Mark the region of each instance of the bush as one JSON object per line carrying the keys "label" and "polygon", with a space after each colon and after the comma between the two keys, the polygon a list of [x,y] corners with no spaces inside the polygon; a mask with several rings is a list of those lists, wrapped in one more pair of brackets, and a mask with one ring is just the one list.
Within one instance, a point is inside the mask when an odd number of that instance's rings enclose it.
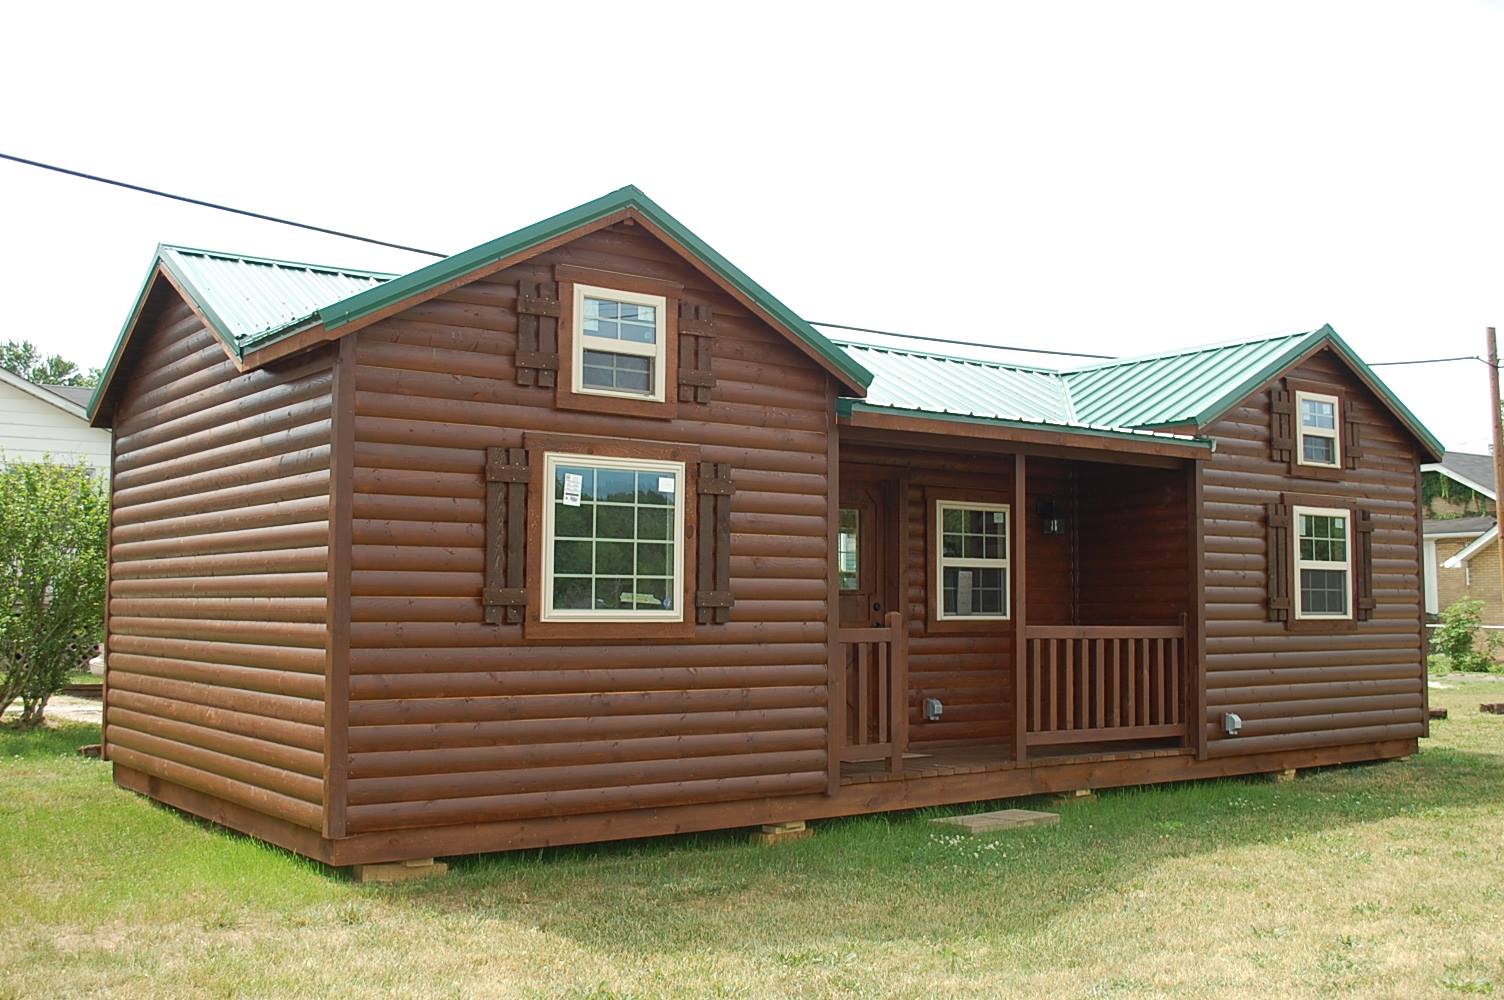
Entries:
{"label": "bush", "polygon": [[1434,652],[1447,659],[1454,670],[1465,671],[1488,671],[1494,668],[1498,640],[1490,634],[1485,642],[1486,652],[1476,650],[1476,641],[1482,625],[1481,612],[1484,602],[1472,599],[1461,599],[1441,612],[1441,625],[1433,632],[1431,645]]}
{"label": "bush", "polygon": [[21,701],[21,726],[39,725],[48,699],[66,683],[69,673],[92,657],[102,638],[105,595],[108,503],[104,487],[90,467],[41,462],[16,462],[0,469],[0,712]]}

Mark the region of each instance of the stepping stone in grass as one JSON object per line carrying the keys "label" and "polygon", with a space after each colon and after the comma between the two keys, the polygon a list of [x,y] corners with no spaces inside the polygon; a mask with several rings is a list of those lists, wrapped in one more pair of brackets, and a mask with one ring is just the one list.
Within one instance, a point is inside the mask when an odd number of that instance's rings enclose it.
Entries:
{"label": "stepping stone in grass", "polygon": [[1059,814],[1019,809],[1008,809],[993,812],[934,818],[931,823],[958,827],[971,834],[977,834],[1057,824],[1059,820]]}

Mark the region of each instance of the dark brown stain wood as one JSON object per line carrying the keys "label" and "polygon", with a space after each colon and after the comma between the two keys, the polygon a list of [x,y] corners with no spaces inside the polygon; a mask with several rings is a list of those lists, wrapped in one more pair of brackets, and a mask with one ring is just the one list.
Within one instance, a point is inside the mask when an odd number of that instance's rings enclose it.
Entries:
{"label": "dark brown stain wood", "polygon": [[[1209,758],[1319,745],[1354,745],[1420,736],[1424,730],[1425,674],[1422,659],[1417,467],[1423,459],[1419,445],[1348,367],[1327,350],[1301,361],[1288,375],[1342,397],[1348,413],[1362,423],[1363,456],[1359,468],[1318,484],[1289,476],[1289,466],[1272,458],[1268,389],[1254,394],[1208,429],[1218,439],[1218,451],[1205,465],[1203,498],[1205,647],[1203,733]],[[1279,505],[1286,491],[1320,493],[1371,513],[1374,615],[1338,631],[1291,631],[1284,620],[1270,620],[1271,559],[1280,560],[1288,545],[1269,538],[1268,505]],[[1220,719],[1229,710],[1247,719],[1241,736],[1229,739],[1221,732]]]}
{"label": "dark brown stain wood", "polygon": [[[105,736],[119,784],[330,863],[347,864],[859,813],[1064,789],[1172,780],[1408,755],[1425,728],[1420,616],[1417,444],[1344,364],[1320,352],[1287,374],[1343,398],[1345,452],[1360,459],[1336,479],[1293,478],[1276,450],[1272,386],[1261,387],[1210,427],[1219,448],[908,420],[875,413],[838,421],[833,377],[748,304],[641,226],[615,219],[365,320],[331,347],[320,332],[240,366],[164,282],[130,348],[108,415],[115,425]],[[538,621],[539,557],[524,541],[536,536],[548,450],[681,459],[686,461],[685,623],[605,630]],[[666,406],[626,411],[560,398],[568,345],[546,343],[547,323],[567,324],[568,283],[628,284],[680,302]],[[1356,620],[1346,630],[1295,631],[1270,620],[1268,506],[1300,492],[1331,494],[1367,516],[1354,541],[1367,573]],[[1011,504],[1012,620],[946,627],[931,614],[934,500],[969,497]],[[883,637],[840,640],[835,531],[842,494],[859,481],[888,513],[881,529]],[[1152,748],[1091,756],[1027,736],[1036,695],[1059,733],[1087,727],[1103,738],[1153,735]],[[843,774],[853,695],[885,756],[880,770]],[[906,769],[900,755],[910,742],[917,751],[988,755],[990,762]],[[1055,504],[1066,532],[1045,536],[1038,503]],[[1226,739],[1217,724],[1226,710],[1244,716],[1243,736]],[[1049,683],[1028,687],[1026,636]],[[923,697],[945,703],[941,722],[920,718]]]}
{"label": "dark brown stain wood", "polygon": [[841,784],[835,794],[799,793],[771,799],[707,802],[652,808],[395,830],[351,836],[337,842],[230,802],[117,765],[116,782],[178,808],[334,866],[585,843],[620,838],[627,829],[634,836],[666,835],[775,822],[816,819],[1075,790],[1212,778],[1405,757],[1416,752],[1416,739],[1400,739],[1336,746],[1319,746],[1198,761],[1185,755],[1126,755],[1121,759],[1042,758],[1027,766],[967,767],[887,781],[853,781]]}
{"label": "dark brown stain wood", "polygon": [[[498,815],[534,809],[521,794],[564,795],[610,773],[587,761],[620,739],[666,738],[680,747],[668,761],[699,799],[773,793],[779,782],[829,784],[826,741],[811,748],[786,747],[784,734],[827,728],[827,466],[830,453],[828,379],[778,334],[640,227],[602,230],[363,330],[357,336],[355,573],[382,574],[384,598],[359,585],[352,634],[352,773],[362,773],[373,753],[437,775],[463,767],[466,756],[499,740],[541,740],[536,760],[557,792],[497,793],[484,808]],[[701,499],[717,510],[690,518],[696,533],[686,540],[687,578],[722,606],[704,608],[722,623],[695,624],[633,638],[607,638],[572,625],[550,636],[533,623],[484,625],[485,448],[528,448],[535,473],[545,450],[579,451],[588,438],[615,455],[630,441],[640,450],[690,449],[687,499],[697,515]],[[554,408],[549,394],[515,384],[509,361],[518,326],[508,290],[525,280],[582,279],[586,268],[683,285],[683,298],[711,308],[714,387],[709,402],[685,406],[677,418]],[[370,785],[351,821],[371,825],[407,823],[410,806],[382,803],[381,785]],[[746,748],[733,760],[697,747],[698,733],[746,733]],[[617,759],[642,778],[616,777],[585,797],[592,803],[650,781],[631,756]],[[697,494],[702,464],[713,467],[712,494]],[[439,797],[419,813],[433,822],[450,808]],[[528,553],[525,589],[534,596],[537,555]],[[511,768],[497,757],[493,787],[505,788]],[[701,551],[712,578],[696,585]],[[472,798],[455,789],[452,808],[461,811]],[[462,588],[452,597],[438,596],[450,578]],[[780,755],[793,752],[816,755],[795,765]]]}
{"label": "dark brown stain wood", "polygon": [[[318,833],[342,834],[340,812],[324,804],[340,794],[343,768],[324,766],[326,759],[343,758],[345,595],[334,581],[348,558],[334,512],[348,502],[349,474],[333,458],[337,438],[353,434],[354,410],[334,419],[337,364],[332,351],[240,373],[199,318],[179,298],[153,295],[112,404],[115,444],[108,621],[109,681],[104,730],[110,756],[120,766]],[[353,401],[353,365],[338,388],[341,400]]]}

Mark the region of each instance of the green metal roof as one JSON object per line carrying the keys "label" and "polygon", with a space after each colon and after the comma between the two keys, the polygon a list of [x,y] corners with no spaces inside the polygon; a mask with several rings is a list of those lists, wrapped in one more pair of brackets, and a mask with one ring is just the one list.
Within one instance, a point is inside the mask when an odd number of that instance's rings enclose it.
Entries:
{"label": "green metal roof", "polygon": [[1425,445],[1439,457],[1443,447],[1329,325],[1313,331],[1193,348],[1138,358],[1107,361],[1065,370],[1051,370],[988,360],[968,359],[843,340],[841,346],[876,374],[865,399],[846,410],[890,410],[960,419],[1053,426],[1064,430],[1136,435],[1153,434],[1169,427],[1203,428],[1306,353],[1326,345],[1343,357]]}
{"label": "green metal roof", "polygon": [[393,280],[394,275],[163,245],[158,249],[158,260],[195,299],[197,305],[241,356],[260,342],[314,321],[322,308]]}
{"label": "green metal roof", "polygon": [[1081,420],[1115,426],[1158,426],[1193,423],[1257,373],[1290,352],[1292,345],[1302,345],[1313,335],[1305,332],[1229,344],[1203,346],[1189,350],[1137,358],[1110,361],[1061,372]]}
{"label": "green metal roof", "polygon": [[837,341],[876,375],[864,400],[840,400],[841,413],[885,411],[966,423],[979,423],[1002,427],[1019,427],[1122,438],[1175,440],[1210,447],[1210,442],[1185,435],[1147,429],[1092,424],[1077,418],[1066,383],[1058,371],[849,341]]}
{"label": "green metal roof", "polygon": [[875,375],[865,400],[869,406],[993,419],[1004,419],[1043,423],[1068,424],[1076,422],[1064,382],[1057,373],[1041,369],[847,341],[837,342]]}
{"label": "green metal roof", "polygon": [[[602,197],[479,246],[438,261],[386,283],[373,286],[318,310],[325,328],[332,331],[489,264],[524,253],[568,232],[625,210],[633,209],[689,251],[731,286],[741,292],[855,385],[865,387],[871,380],[871,374],[808,323],[631,184]],[[275,340],[276,333],[268,333],[266,341]]]}
{"label": "green metal roof", "polygon": [[117,369],[126,344],[160,272],[165,272],[188,295],[232,354],[240,359],[258,342],[274,334],[287,335],[311,323],[321,307],[393,277],[389,274],[225,253],[161,244],[107,361],[86,409],[92,425]]}
{"label": "green metal roof", "polygon": [[733,288],[744,295],[854,387],[864,390],[873,376],[855,360],[636,188],[629,186],[489,242],[401,276],[162,245],[108,361],[88,410],[91,422],[96,415],[130,333],[143,307],[159,268],[168,272],[206,317],[238,359],[317,323],[333,332],[395,304],[459,278],[480,267],[523,254],[573,230],[630,209],[667,234]]}
{"label": "green metal roof", "polygon": [[1329,325],[1310,331],[1054,370],[827,338],[631,185],[603,197],[402,276],[162,245],[88,406],[94,420],[127,340],[161,269],[185,291],[238,359],[317,323],[331,333],[497,261],[524,255],[574,230],[630,209],[673,239],[866,395],[862,402],[843,402],[842,410],[884,410],[1005,426],[1032,426],[1098,434],[1190,438],[1162,432],[1169,427],[1204,427],[1305,353],[1327,344],[1350,364],[1439,460],[1443,447]]}

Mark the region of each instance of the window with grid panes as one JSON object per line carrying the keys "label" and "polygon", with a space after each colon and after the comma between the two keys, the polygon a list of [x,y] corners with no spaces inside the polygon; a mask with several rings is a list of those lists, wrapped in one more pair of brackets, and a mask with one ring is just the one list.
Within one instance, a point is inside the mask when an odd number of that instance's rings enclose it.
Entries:
{"label": "window with grid panes", "polygon": [[684,523],[684,464],[672,462],[551,454],[546,457],[545,481],[552,487],[543,523],[544,567],[543,620],[680,621],[684,617],[681,606]]}
{"label": "window with grid panes", "polygon": [[1006,619],[1009,615],[1009,589],[1008,558],[1009,506],[939,500],[936,504],[936,574],[940,589],[936,610],[937,619]]}

